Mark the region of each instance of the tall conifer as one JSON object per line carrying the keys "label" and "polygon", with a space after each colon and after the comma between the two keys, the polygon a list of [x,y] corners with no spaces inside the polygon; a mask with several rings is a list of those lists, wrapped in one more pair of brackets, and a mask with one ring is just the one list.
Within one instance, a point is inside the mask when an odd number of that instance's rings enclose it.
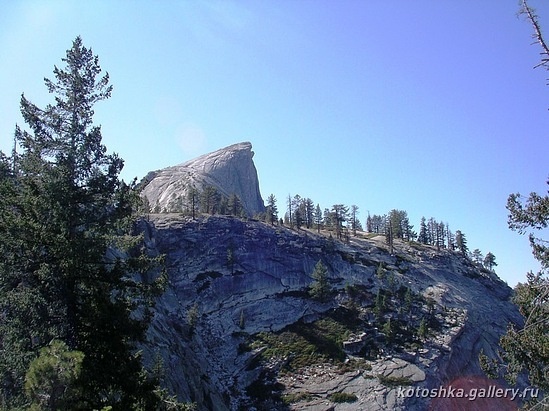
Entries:
{"label": "tall conifer", "polygon": [[148,310],[159,282],[148,274],[154,262],[142,253],[138,236],[133,235],[136,211],[140,203],[133,183],[128,185],[118,177],[124,162],[115,154],[108,154],[102,142],[101,127],[93,125],[94,104],[110,97],[112,90],[107,73],[102,76],[98,58],[77,37],[63,59],[65,68],[54,67],[54,80],[45,79],[45,85],[56,101],[42,109],[21,96],[21,113],[30,130],[26,131],[16,128],[15,137],[21,152],[14,157],[12,170],[1,175],[0,191],[7,195],[0,205],[3,217],[0,247],[5,258],[0,265],[0,310],[3,314],[0,330],[0,337],[3,348],[0,352],[0,377],[5,382],[1,386],[3,404],[16,404],[20,398],[26,369],[39,350],[54,339],[63,341],[69,349],[83,354],[81,374],[74,388],[81,394],[68,409],[98,409],[109,405],[115,409],[151,409],[157,402],[153,383],[146,378],[135,344],[143,340],[148,321]]}

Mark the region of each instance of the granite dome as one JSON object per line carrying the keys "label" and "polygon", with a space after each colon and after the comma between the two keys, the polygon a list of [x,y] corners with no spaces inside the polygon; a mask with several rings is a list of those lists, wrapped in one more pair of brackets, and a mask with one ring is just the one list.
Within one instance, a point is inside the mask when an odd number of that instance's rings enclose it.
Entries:
{"label": "granite dome", "polygon": [[151,172],[142,181],[142,196],[148,200],[151,209],[163,212],[174,211],[180,211],[182,204],[187,200],[190,189],[194,188],[200,191],[209,186],[214,187],[222,196],[229,197],[233,195],[238,196],[246,213],[251,216],[264,211],[264,203],[260,193],[257,171],[254,164],[252,146],[251,142],[241,142],[198,157],[178,165]]}

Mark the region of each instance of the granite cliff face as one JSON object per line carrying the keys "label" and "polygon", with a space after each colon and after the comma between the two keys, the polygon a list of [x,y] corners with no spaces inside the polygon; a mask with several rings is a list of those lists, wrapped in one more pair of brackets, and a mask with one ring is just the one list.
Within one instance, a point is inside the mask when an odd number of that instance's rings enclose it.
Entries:
{"label": "granite cliff face", "polygon": [[[428,389],[473,376],[483,376],[478,359],[479,350],[492,355],[509,322],[520,323],[521,317],[509,300],[512,290],[492,273],[481,270],[457,253],[427,246],[396,241],[393,255],[388,252],[383,240],[364,235],[351,238],[348,244],[307,230],[294,231],[282,226],[271,226],[258,221],[218,216],[204,216],[194,219],[176,214],[155,214],[141,224],[150,254],[165,254],[169,280],[167,291],[158,301],[144,352],[151,362],[156,358],[162,358],[165,385],[182,400],[195,402],[200,410],[417,410],[445,408],[432,402],[430,398],[399,396],[399,388]],[[311,275],[318,260],[327,266],[331,295],[325,302],[312,299],[307,291],[313,280]],[[296,344],[286,355],[267,341],[276,338],[305,338],[308,344],[318,344],[304,357]],[[343,342],[333,343],[314,332],[327,324],[341,328]],[[320,362],[297,364],[297,358],[309,359],[327,350],[327,346],[340,357],[332,360],[327,353]],[[333,395],[343,392],[352,397],[353,403],[338,403]],[[425,318],[429,330],[420,338],[414,330]],[[210,163],[207,157],[196,164]]]}
{"label": "granite cliff face", "polygon": [[247,141],[229,146],[189,161],[179,165],[151,172],[141,181],[142,189],[142,195],[148,200],[150,208],[159,212],[178,211],[183,211],[191,188],[201,191],[208,186],[214,187],[221,195],[228,199],[233,194],[238,196],[246,213],[251,216],[264,211],[264,204],[260,193],[257,173],[253,160],[252,144]]}

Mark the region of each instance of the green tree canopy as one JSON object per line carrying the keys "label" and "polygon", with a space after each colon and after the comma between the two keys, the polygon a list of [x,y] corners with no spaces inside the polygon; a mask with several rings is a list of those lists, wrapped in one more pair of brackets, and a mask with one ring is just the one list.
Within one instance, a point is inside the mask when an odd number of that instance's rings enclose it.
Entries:
{"label": "green tree canopy", "polygon": [[331,291],[328,279],[328,269],[321,260],[319,260],[312,274],[312,278],[314,279],[313,283],[311,284],[309,292],[312,298],[316,299],[322,302],[326,301]]}
{"label": "green tree canopy", "polygon": [[0,312],[4,313],[0,326],[0,377],[5,382],[0,386],[2,404],[20,404],[23,391],[23,381],[33,360],[50,354],[38,351],[52,340],[60,340],[70,352],[81,352],[83,357],[77,378],[80,395],[78,408],[91,409],[111,405],[116,409],[134,409],[152,407],[156,400],[154,385],[146,377],[135,345],[144,339],[149,317],[148,310],[156,291],[161,290],[161,277],[151,271],[156,263],[142,252],[140,236],[134,236],[136,213],[141,203],[133,183],[128,185],[118,177],[124,162],[115,154],[108,154],[102,142],[101,127],[93,125],[94,105],[110,97],[112,90],[108,74],[101,75],[98,57],[77,37],[63,59],[64,68],[54,67],[54,80],[45,79],[46,88],[54,95],[54,102],[41,109],[22,95],[21,112],[29,131],[16,127],[15,138],[17,151],[9,159],[3,155],[0,160],[0,248],[3,258],[0,262]]}

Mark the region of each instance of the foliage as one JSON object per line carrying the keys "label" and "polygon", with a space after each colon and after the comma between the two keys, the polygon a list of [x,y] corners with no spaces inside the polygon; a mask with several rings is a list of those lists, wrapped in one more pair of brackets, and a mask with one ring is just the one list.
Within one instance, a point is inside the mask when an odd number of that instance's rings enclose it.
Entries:
{"label": "foliage", "polygon": [[428,334],[428,325],[427,321],[423,318],[422,318],[417,332],[420,339],[425,340]]}
{"label": "foliage", "polygon": [[391,319],[389,318],[384,324],[382,328],[382,332],[384,333],[386,337],[389,342],[394,338],[394,331],[393,327],[391,323]]}
{"label": "foliage", "polygon": [[456,246],[463,256],[467,256],[468,254],[468,250],[467,241],[465,235],[459,230],[457,230],[455,236]]}
{"label": "foliage", "polygon": [[305,392],[304,393],[300,392],[300,393],[287,394],[287,395],[282,396],[282,402],[286,405],[288,405],[296,403],[303,401],[308,401],[312,400],[313,396],[309,393]]}
{"label": "foliage", "polygon": [[413,381],[406,377],[400,377],[386,376],[380,373],[377,377],[380,382],[384,385],[389,387],[400,386],[408,386],[413,384]]}
{"label": "foliage", "polygon": [[135,222],[141,201],[133,183],[129,185],[118,178],[124,162],[115,154],[108,154],[102,142],[101,127],[93,125],[94,104],[111,96],[108,73],[102,76],[98,58],[77,37],[63,60],[66,66],[54,69],[54,80],[45,79],[46,88],[55,96],[55,102],[41,109],[22,96],[21,113],[30,131],[15,127],[16,149],[10,159],[2,155],[0,169],[0,252],[4,258],[0,262],[0,310],[3,316],[0,326],[0,377],[4,382],[0,388],[2,403],[11,406],[22,404],[24,376],[31,378],[48,357],[46,352],[41,354],[39,363],[32,362],[49,340],[63,341],[70,353],[81,352],[83,356],[77,381],[82,408],[92,409],[110,405],[114,410],[153,406],[156,400],[153,383],[148,379],[135,345],[144,339],[154,297],[161,292],[164,279],[157,268],[160,260],[148,258],[142,250],[142,237],[135,235]]}
{"label": "foliage", "polygon": [[80,376],[84,354],[79,351],[70,351],[67,345],[63,342],[59,340],[54,340],[48,345],[40,350],[40,355],[31,362],[25,378],[25,392],[32,402],[33,409],[46,410],[69,409],[72,403],[77,401],[79,393],[76,382]]}
{"label": "foliage", "polygon": [[331,287],[330,287],[327,274],[328,274],[328,270],[321,260],[319,260],[312,274],[314,281],[310,287],[309,292],[312,298],[316,299],[322,302],[326,301],[331,291]]}
{"label": "foliage", "polygon": [[345,354],[342,349],[342,344],[350,335],[351,329],[339,319],[328,317],[309,324],[299,322],[286,328],[282,332],[276,333],[261,332],[254,336],[251,344],[253,348],[266,347],[260,356],[266,361],[274,359],[286,359],[285,370],[298,370],[299,368],[324,362],[334,361],[342,365],[345,358]]}
{"label": "foliage", "polygon": [[266,216],[266,222],[271,224],[274,225],[278,220],[278,209],[276,203],[277,202],[276,197],[272,194],[271,193],[267,199]]}
{"label": "foliage", "polygon": [[352,403],[357,401],[358,397],[354,394],[347,393],[343,392],[337,392],[339,393],[334,393],[329,396],[329,400],[335,403]]}
{"label": "foliage", "polygon": [[[527,274],[527,281],[524,285],[519,283],[515,289],[514,301],[525,319],[524,325],[518,330],[512,324],[500,341],[503,350],[501,356],[504,361],[507,374],[512,382],[521,371],[526,371],[531,384],[547,392],[549,388],[549,279],[546,274],[549,269],[549,250],[548,241],[538,237],[534,232],[546,229],[549,224],[549,195],[543,196],[533,192],[525,200],[520,194],[516,193],[510,195],[507,202],[509,228],[522,234],[530,230],[529,239],[534,257],[541,263],[541,271],[536,274],[531,272]],[[526,0],[522,0],[522,5],[520,13],[526,15],[534,29],[534,36],[542,49],[542,59],[539,65],[549,71],[549,48],[545,42],[539,25],[538,18],[533,9],[528,6]]]}
{"label": "foliage", "polygon": [[[546,275],[549,267],[549,249],[546,245],[547,241],[535,237],[533,233],[530,233],[530,241],[535,257],[541,262],[542,270],[538,273],[527,273],[527,283],[520,283],[516,286],[513,301],[518,307],[525,320],[524,325],[518,329],[510,323],[507,333],[500,339],[501,350],[500,355],[503,365],[499,367],[497,361],[482,354],[480,359],[484,369],[489,375],[497,375],[500,371],[512,383],[516,382],[516,378],[521,372],[526,371],[531,384],[545,391],[549,390],[549,280]],[[507,207],[509,211],[509,227],[513,230],[517,230],[521,233],[525,233],[527,229],[535,229],[540,230],[546,228],[549,223],[549,196],[541,196],[532,192],[524,205],[520,200],[520,194],[514,194],[509,197]]]}
{"label": "foliage", "polygon": [[526,320],[524,326],[517,330],[512,324],[505,335],[501,338],[500,343],[503,350],[502,357],[507,365],[506,373],[510,381],[514,382],[518,374],[524,370],[528,373],[531,384],[545,391],[549,390],[549,280],[539,274],[527,273],[527,284],[517,284],[513,300]]}

